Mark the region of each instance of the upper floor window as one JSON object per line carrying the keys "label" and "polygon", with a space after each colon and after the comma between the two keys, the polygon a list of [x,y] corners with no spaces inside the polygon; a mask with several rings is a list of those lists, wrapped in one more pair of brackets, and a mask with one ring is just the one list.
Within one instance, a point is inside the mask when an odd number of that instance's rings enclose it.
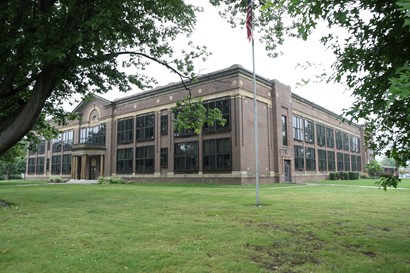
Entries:
{"label": "upper floor window", "polygon": [[306,119],[304,124],[305,134],[305,141],[309,143],[314,143],[314,125],[313,121],[307,120]]}
{"label": "upper floor window", "polygon": [[343,150],[348,151],[349,151],[349,135],[345,133],[342,133],[342,140]]}
{"label": "upper floor window", "polygon": [[317,144],[322,147],[326,145],[326,139],[325,134],[326,136],[325,127],[325,126],[320,124],[316,124],[317,138]]}
{"label": "upper floor window", "polygon": [[326,131],[326,139],[327,147],[332,148],[334,147],[334,130],[332,128],[328,128],[327,126]]}
{"label": "upper floor window", "polygon": [[69,150],[71,149],[74,142],[74,131],[72,130],[68,130],[70,131],[64,131],[63,134],[63,149],[64,151]]}
{"label": "upper floor window", "polygon": [[149,114],[137,116],[136,121],[136,140],[139,141],[151,140],[154,139],[155,127],[155,117],[153,113],[152,113],[150,114]]}
{"label": "upper floor window", "polygon": [[126,118],[128,119],[123,119],[118,121],[117,126],[117,143],[120,144],[124,144],[133,142],[133,118]]}
{"label": "upper floor window", "polygon": [[82,143],[87,144],[93,146],[105,146],[106,132],[106,126],[105,124],[101,124],[93,127],[83,128],[82,127],[80,134],[80,143]]}
{"label": "upper floor window", "polygon": [[52,151],[55,152],[61,152],[62,148],[62,142],[61,135],[60,133],[57,137],[52,140]]}
{"label": "upper floor window", "polygon": [[220,110],[222,115],[222,118],[226,120],[226,122],[223,126],[216,122],[215,122],[213,126],[210,126],[207,124],[204,125],[203,130],[204,133],[220,131],[227,130],[229,130],[230,126],[230,98],[224,98],[226,99],[221,99],[213,101],[204,102],[203,104],[204,106],[207,110],[211,109],[215,109],[215,108]]}
{"label": "upper floor window", "polygon": [[293,127],[294,139],[302,141],[303,139],[303,122],[302,118],[297,116],[293,116]]}
{"label": "upper floor window", "polygon": [[167,135],[168,133],[168,115],[162,115],[161,118],[161,135]]}
{"label": "upper floor window", "polygon": [[360,152],[360,142],[359,138],[355,136],[351,136],[350,141],[350,147],[352,152]]}
{"label": "upper floor window", "polygon": [[288,141],[287,124],[287,117],[283,115],[281,117],[282,138],[282,143],[285,147],[286,146],[288,145]]}
{"label": "upper floor window", "polygon": [[336,147],[337,149],[342,150],[343,146],[342,136],[342,132],[338,131],[336,131]]}

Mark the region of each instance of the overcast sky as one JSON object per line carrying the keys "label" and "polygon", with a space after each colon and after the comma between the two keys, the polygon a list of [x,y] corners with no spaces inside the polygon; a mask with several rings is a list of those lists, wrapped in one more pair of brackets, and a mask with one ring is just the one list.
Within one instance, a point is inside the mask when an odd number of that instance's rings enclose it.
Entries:
{"label": "overcast sky", "polygon": [[[311,83],[302,87],[296,85],[303,79],[313,78],[322,69],[305,71],[297,67],[298,63],[304,63],[308,61],[322,64],[329,67],[334,56],[318,43],[319,32],[306,42],[296,39],[286,41],[282,50],[285,54],[277,58],[271,58],[267,56],[263,45],[259,43],[256,35],[255,40],[255,52],[256,74],[269,79],[276,79],[287,85],[291,86],[293,92],[311,101],[336,113],[340,114],[343,108],[347,108],[351,105],[352,99],[349,92],[343,87],[330,84],[315,84]],[[193,3],[204,6],[205,12],[198,15],[198,20],[196,29],[191,39],[197,44],[205,45],[212,54],[205,63],[201,62],[196,63],[197,71],[203,74],[226,68],[234,64],[241,64],[245,69],[252,70],[252,49],[251,44],[246,37],[246,30],[242,28],[232,29],[218,14],[218,10],[210,5],[206,0],[197,0]],[[179,77],[157,66],[150,70],[151,75],[155,76],[160,86],[179,81]],[[103,96],[110,100],[140,92],[136,90],[126,94],[112,91]],[[181,41],[182,48],[187,41]]]}

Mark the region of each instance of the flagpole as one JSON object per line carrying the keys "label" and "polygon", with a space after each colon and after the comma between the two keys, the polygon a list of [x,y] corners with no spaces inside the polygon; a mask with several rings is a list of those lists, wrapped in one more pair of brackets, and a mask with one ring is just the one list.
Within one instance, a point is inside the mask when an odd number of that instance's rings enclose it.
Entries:
{"label": "flagpole", "polygon": [[[258,129],[257,108],[256,87],[256,83],[255,62],[254,37],[253,32],[254,34],[253,13],[251,16],[251,31],[252,49],[252,53],[253,75],[253,103],[254,121],[254,125],[255,159],[255,167],[256,189],[256,207],[259,207],[259,154],[258,150],[259,144]],[[251,10],[252,14],[253,12],[253,2],[254,1],[250,0]]]}

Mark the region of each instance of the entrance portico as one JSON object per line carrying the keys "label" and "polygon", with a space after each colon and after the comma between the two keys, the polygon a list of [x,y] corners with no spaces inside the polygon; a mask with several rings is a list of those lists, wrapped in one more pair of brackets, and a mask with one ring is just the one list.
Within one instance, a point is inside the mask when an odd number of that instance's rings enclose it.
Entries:
{"label": "entrance portico", "polygon": [[71,166],[72,164],[71,175],[72,179],[96,179],[101,176],[104,176],[104,164],[106,149],[105,147],[88,146],[87,144],[78,144],[72,146],[72,159]]}

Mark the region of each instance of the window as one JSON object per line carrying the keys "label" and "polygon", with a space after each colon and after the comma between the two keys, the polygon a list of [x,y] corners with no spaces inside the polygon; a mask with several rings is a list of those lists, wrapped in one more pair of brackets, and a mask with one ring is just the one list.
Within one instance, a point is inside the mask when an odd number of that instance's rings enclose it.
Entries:
{"label": "window", "polygon": [[128,118],[126,119],[118,120],[117,127],[117,143],[120,144],[125,144],[133,142],[133,118]]}
{"label": "window", "polygon": [[44,138],[42,138],[41,137],[40,142],[38,145],[37,150],[38,154],[43,154],[45,153],[45,149],[46,145],[45,144],[46,142]]}
{"label": "window", "polygon": [[52,151],[55,152],[61,152],[62,148],[62,143],[61,134],[59,134],[56,138],[52,140]]}
{"label": "window", "polygon": [[232,166],[231,165],[231,138],[224,138],[222,139],[204,140],[203,145],[203,170],[231,170]]}
{"label": "window", "polygon": [[293,127],[294,139],[297,140],[302,141],[303,139],[303,122],[302,118],[297,116],[293,116]]}
{"label": "window", "polygon": [[36,158],[29,158],[28,161],[28,171],[27,169],[28,174],[34,174],[35,172],[35,168]]}
{"label": "window", "polygon": [[305,141],[309,143],[314,143],[314,125],[313,121],[307,120],[305,120],[305,126],[304,124],[305,134]]}
{"label": "window", "polygon": [[294,146],[294,150],[295,166],[295,170],[303,171],[304,169],[304,150],[302,146]]}
{"label": "window", "polygon": [[360,156],[352,155],[351,154],[351,159],[352,171],[361,171],[361,158]]}
{"label": "window", "polygon": [[136,140],[139,141],[153,140],[154,139],[155,117],[153,113],[149,114],[137,116],[136,123]]}
{"label": "window", "polygon": [[328,171],[335,171],[336,167],[335,169],[335,153],[332,151],[327,151],[327,157],[328,167]]}
{"label": "window", "polygon": [[342,150],[343,146],[342,141],[342,133],[340,131],[336,131],[336,147],[338,150]]}
{"label": "window", "polygon": [[74,131],[72,130],[68,130],[70,131],[64,131],[63,134],[63,149],[64,151],[71,150],[74,140]]}
{"label": "window", "polygon": [[65,154],[67,155],[63,155],[62,160],[62,174],[70,174],[71,172],[71,154]]}
{"label": "window", "polygon": [[117,152],[116,172],[119,173],[132,173],[133,171],[133,148],[129,148],[125,149],[118,149]]}
{"label": "window", "polygon": [[342,133],[342,140],[343,150],[345,151],[349,151],[349,135],[345,133]]}
{"label": "window", "polygon": [[319,166],[318,167],[319,171],[326,171],[327,169],[327,168],[326,151],[324,150],[318,150],[318,162]]}
{"label": "window", "polygon": [[350,156],[351,155],[347,154],[342,155],[344,156],[344,170],[346,171],[350,171]]}
{"label": "window", "polygon": [[305,153],[306,159],[306,170],[309,171],[315,171],[316,169],[316,163],[315,150],[314,148],[306,147],[306,155]]}
{"label": "window", "polygon": [[36,174],[44,174],[44,157],[37,157],[36,164]]}
{"label": "window", "polygon": [[289,145],[288,144],[287,127],[287,117],[283,115],[281,116],[282,132],[282,144],[285,146]]}
{"label": "window", "polygon": [[168,133],[168,115],[162,115],[161,118],[161,135],[167,135]]}
{"label": "window", "polygon": [[143,147],[137,147],[136,150],[136,171],[139,172],[154,172],[154,146],[145,146]]}
{"label": "window", "polygon": [[221,125],[217,122],[216,121],[212,127],[207,124],[204,125],[203,130],[204,133],[214,132],[221,131],[229,130],[230,128],[230,98],[224,98],[226,99],[222,99],[213,101],[204,102],[203,104],[206,110],[208,111],[211,109],[215,109],[215,108],[220,110],[222,115],[222,118],[226,120],[226,122],[223,126]]}
{"label": "window", "polygon": [[339,171],[343,171],[344,169],[343,165],[344,161],[343,157],[343,153],[337,153],[337,170]]}
{"label": "window", "polygon": [[325,135],[326,135],[325,127],[324,125],[316,124],[317,138],[317,144],[322,147],[326,145],[326,139]]}
{"label": "window", "polygon": [[106,126],[105,124],[101,124],[93,127],[86,128],[82,128],[80,132],[80,143],[89,144],[87,145],[94,146],[105,146],[106,132]]}
{"label": "window", "polygon": [[327,147],[333,148],[334,146],[334,130],[331,128],[326,128],[326,139]]}
{"label": "window", "polygon": [[60,174],[61,172],[61,156],[59,155],[55,156],[52,156],[51,170],[51,174]]}
{"label": "window", "polygon": [[168,148],[161,148],[160,151],[160,167],[163,168],[167,168],[168,166]]}
{"label": "window", "polygon": [[359,153],[360,151],[360,146],[359,142],[360,144],[359,138],[355,136],[351,136],[350,140],[350,144],[351,152],[355,152]]}
{"label": "window", "polygon": [[194,142],[189,142],[177,143],[175,144],[174,167],[175,171],[184,172],[190,172],[197,171],[198,169],[198,142],[196,141]]}

